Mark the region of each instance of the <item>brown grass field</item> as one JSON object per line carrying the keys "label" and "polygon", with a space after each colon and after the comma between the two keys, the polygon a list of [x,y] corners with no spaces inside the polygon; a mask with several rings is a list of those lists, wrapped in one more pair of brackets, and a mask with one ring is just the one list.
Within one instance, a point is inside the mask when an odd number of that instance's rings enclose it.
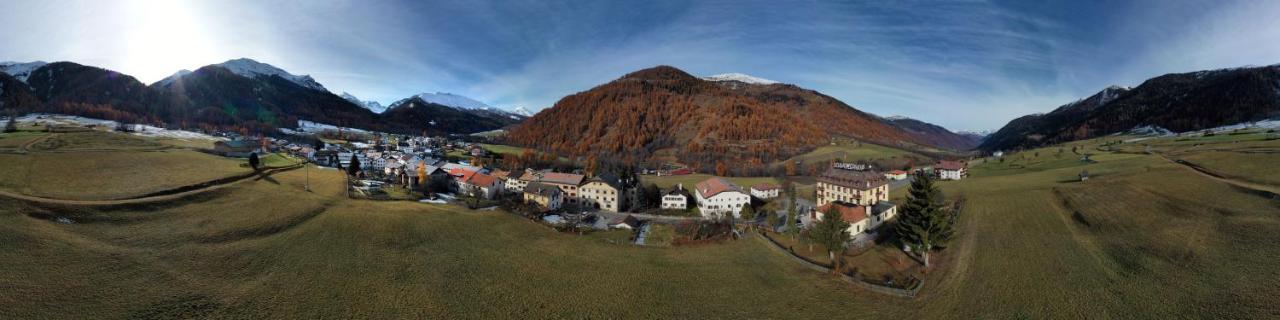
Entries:
{"label": "brown grass field", "polygon": [[[1091,165],[1043,151],[1040,156],[975,165],[970,179],[940,184],[949,197],[965,197],[960,236],[939,257],[919,296],[911,300],[872,293],[802,267],[753,240],[687,247],[645,247],[613,244],[596,237],[565,234],[500,211],[470,211],[461,207],[403,202],[349,200],[342,196],[341,172],[311,169],[312,192],[302,191],[304,170],[295,170],[166,203],[97,207],[34,204],[0,198],[0,319],[79,318],[110,319],[187,318],[806,318],[1067,318],[1280,318],[1280,246],[1280,200],[1213,180],[1156,155],[1101,153]],[[164,183],[161,177],[116,178],[116,185]],[[108,170],[89,170],[81,180],[116,175]],[[62,161],[63,167],[83,167],[86,156]],[[1094,176],[1085,183],[1070,181],[1084,168]],[[186,159],[204,166],[221,166],[221,159]],[[126,152],[178,157],[180,152]],[[46,217],[65,217],[76,223],[60,224]],[[0,176],[6,185],[22,184]]]}

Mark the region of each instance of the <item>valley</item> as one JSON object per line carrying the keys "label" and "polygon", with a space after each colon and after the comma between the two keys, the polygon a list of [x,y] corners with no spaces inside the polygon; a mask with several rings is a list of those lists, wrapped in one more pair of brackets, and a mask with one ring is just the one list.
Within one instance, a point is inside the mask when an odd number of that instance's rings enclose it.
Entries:
{"label": "valley", "polygon": [[[61,205],[0,198],[0,281],[7,288],[0,298],[3,318],[194,318],[435,317],[713,317],[828,318],[832,307],[866,316],[1041,318],[1117,317],[1124,318],[1263,318],[1275,315],[1277,251],[1271,244],[1280,232],[1280,200],[1212,179],[1165,158],[1198,160],[1226,173],[1229,161],[1270,161],[1266,154],[1250,152],[1280,147],[1280,141],[1263,137],[1236,140],[1160,138],[1110,144],[1122,138],[1089,140],[974,161],[968,179],[940,184],[948,198],[965,198],[957,242],[940,254],[919,295],[911,299],[892,297],[860,289],[799,265],[758,241],[733,241],[698,246],[650,247],[616,244],[559,232],[508,213],[412,202],[352,200],[343,196],[341,172],[330,170],[292,170],[164,202],[117,205]],[[216,167],[227,164],[226,174],[248,170],[214,157],[191,157],[179,151],[153,152],[105,139],[92,150],[70,150],[52,168],[90,167],[106,154],[153,157],[146,170],[161,172],[189,172],[184,166]],[[125,180],[111,170],[85,170],[75,175],[92,190],[113,190],[113,195],[83,191],[56,195],[66,198],[125,197],[163,188],[172,178],[144,175]],[[6,168],[33,164],[42,152],[0,156]],[[31,134],[0,134],[0,144],[16,144]],[[1063,148],[1091,153],[1092,164]],[[1078,173],[1088,170],[1091,179],[1079,183]],[[212,177],[186,176],[192,182]],[[311,192],[302,190],[309,178]]]}

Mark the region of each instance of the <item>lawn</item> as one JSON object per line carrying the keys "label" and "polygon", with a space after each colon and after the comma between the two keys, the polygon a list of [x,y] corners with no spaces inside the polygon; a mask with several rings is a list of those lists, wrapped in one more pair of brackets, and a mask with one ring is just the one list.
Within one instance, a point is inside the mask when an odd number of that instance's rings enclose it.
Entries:
{"label": "lawn", "polygon": [[[683,184],[684,188],[692,191],[697,183],[704,181],[713,177],[713,175],[697,173],[695,174],[667,176],[645,175],[641,176],[641,180],[645,185],[652,183],[664,189],[673,188],[679,184]],[[771,183],[777,185],[781,185],[777,179],[770,177],[723,177],[728,181],[745,188],[761,183]]]}
{"label": "lawn", "polygon": [[907,151],[873,144],[857,142],[842,142],[835,145],[827,145],[819,147],[812,151],[793,157],[788,160],[797,160],[804,163],[815,161],[820,162],[826,162],[833,158],[842,160],[848,162],[853,162],[863,160],[872,160],[896,157],[911,156],[922,158],[928,158],[921,155]]}
{"label": "lawn", "polygon": [[4,133],[0,133],[0,151],[16,151],[26,144],[36,139],[47,135],[47,133],[38,131],[16,131],[18,132]]}
{"label": "lawn", "polygon": [[[29,153],[0,154],[0,189],[30,195],[61,199],[95,200],[127,198],[250,172],[243,160],[225,158],[192,151],[168,148],[145,139],[111,132],[81,132],[77,133],[55,133],[36,143]],[[14,140],[29,140],[47,135],[39,132],[22,132],[0,136],[0,145]]]}
{"label": "lawn", "polygon": [[[1040,154],[1017,162],[976,164],[967,180],[939,184],[950,198],[965,198],[958,235],[936,259],[919,296],[911,300],[872,293],[805,268],[755,240],[673,247],[614,245],[595,237],[562,233],[502,211],[470,211],[457,206],[410,202],[353,200],[343,197],[342,174],[334,170],[310,170],[311,192],[303,191],[304,171],[295,170],[162,204],[98,207],[36,205],[0,199],[0,319],[69,318],[122,319],[151,318],[791,318],[812,319],[849,318],[1273,318],[1279,315],[1280,266],[1280,201],[1222,184],[1155,155],[1099,153],[1092,164]],[[80,182],[115,176],[112,187],[165,184],[173,176],[118,177],[118,168],[83,171]],[[96,168],[91,157],[73,153],[47,160],[65,168]],[[201,167],[220,166],[221,157],[177,160]],[[1095,174],[1088,182],[1070,182],[1084,168]],[[184,157],[188,152],[114,152]],[[77,223],[65,225],[36,217],[65,217]],[[31,183],[0,176],[5,185]],[[652,243],[663,231],[654,229],[648,238]],[[22,162],[0,157],[6,165]]]}

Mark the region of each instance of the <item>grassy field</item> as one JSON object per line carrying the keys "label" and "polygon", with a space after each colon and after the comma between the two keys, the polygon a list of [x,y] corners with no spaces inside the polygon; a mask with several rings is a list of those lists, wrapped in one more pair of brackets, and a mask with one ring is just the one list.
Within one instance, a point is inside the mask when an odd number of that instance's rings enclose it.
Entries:
{"label": "grassy field", "polygon": [[242,169],[240,160],[223,158],[193,151],[174,150],[157,152],[72,152],[16,154],[0,154],[0,184],[0,188],[24,194],[51,198],[96,200],[122,198],[141,195],[249,172],[248,167]]}
{"label": "grassy field", "polygon": [[822,146],[810,152],[793,157],[788,160],[797,160],[803,163],[815,162],[825,162],[834,158],[849,162],[907,156],[913,156],[922,158],[926,157],[907,151],[873,144],[863,143],[855,143],[843,142],[836,145],[830,145]]}
{"label": "grassy field", "polygon": [[[939,184],[949,197],[964,197],[960,236],[936,259],[919,296],[909,300],[872,293],[804,268],[755,240],[680,247],[645,247],[607,243],[617,233],[583,237],[564,233],[500,211],[471,211],[455,206],[402,202],[349,200],[342,196],[341,172],[311,169],[312,192],[302,191],[304,171],[296,170],[163,204],[98,207],[39,205],[0,199],[0,319],[83,318],[110,319],[163,318],[858,318],[1274,318],[1279,316],[1280,262],[1280,200],[1218,182],[1156,155],[1097,152],[1091,164],[1044,149],[1039,156],[974,165],[969,179]],[[1071,181],[1084,168],[1094,177],[1085,183]],[[87,157],[70,157],[62,167],[79,167]],[[64,225],[38,217],[61,216],[77,223]],[[83,180],[113,174],[105,170],[90,170]],[[178,155],[182,153],[128,151],[139,154]],[[217,160],[196,159],[189,162],[206,165]]]}
{"label": "grassy field", "polygon": [[[713,175],[698,173],[696,174],[668,176],[645,175],[641,176],[641,180],[645,185],[652,183],[664,189],[668,189],[674,187],[679,184],[683,184],[684,188],[689,190],[693,190],[695,185],[698,183],[714,177]],[[781,184],[777,179],[770,177],[723,177],[727,180],[742,187],[747,188],[756,184],[768,182],[777,185]]]}

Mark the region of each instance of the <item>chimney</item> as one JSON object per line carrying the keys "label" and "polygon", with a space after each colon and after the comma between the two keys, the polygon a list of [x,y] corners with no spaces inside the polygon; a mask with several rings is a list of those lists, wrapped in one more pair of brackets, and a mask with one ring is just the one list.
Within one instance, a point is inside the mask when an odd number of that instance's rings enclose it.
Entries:
{"label": "chimney", "polygon": [[678,183],[678,189],[683,189],[682,184],[683,183]]}

